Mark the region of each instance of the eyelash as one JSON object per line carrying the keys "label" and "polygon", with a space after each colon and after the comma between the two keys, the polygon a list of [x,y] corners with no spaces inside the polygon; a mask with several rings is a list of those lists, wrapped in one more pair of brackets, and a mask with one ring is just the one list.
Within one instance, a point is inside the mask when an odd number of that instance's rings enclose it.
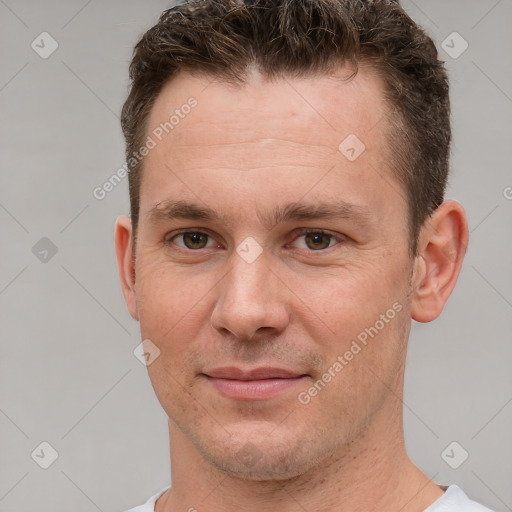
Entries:
{"label": "eyelash", "polygon": [[[331,238],[329,244],[333,238],[339,242],[324,249],[315,250],[311,249],[297,249],[300,250],[305,250],[309,252],[322,253],[326,253],[347,239],[342,235],[336,235],[323,230],[317,229],[302,228],[298,230],[295,240],[303,236],[310,234],[326,235]],[[189,233],[205,235],[211,239],[215,238],[206,231],[192,230],[188,228],[173,233],[172,237],[166,237],[164,241],[165,245],[175,245],[173,241],[176,237]],[[200,249],[191,249],[184,247],[178,246],[179,250],[186,252],[198,252],[204,249],[207,249],[207,247]]]}

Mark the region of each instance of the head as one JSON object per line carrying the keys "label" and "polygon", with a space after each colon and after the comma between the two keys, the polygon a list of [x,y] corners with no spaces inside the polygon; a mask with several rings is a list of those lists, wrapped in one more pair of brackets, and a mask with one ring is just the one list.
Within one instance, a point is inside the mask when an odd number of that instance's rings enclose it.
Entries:
{"label": "head", "polygon": [[[400,434],[402,379],[411,320],[430,321],[439,315],[457,279],[468,236],[462,207],[456,202],[443,202],[449,164],[450,127],[447,76],[431,39],[407,16],[396,1],[287,0],[265,1],[205,0],[170,9],[138,42],[130,69],[132,85],[122,113],[129,169],[131,217],[117,220],[116,243],[123,290],[131,315],[141,322],[141,334],[160,354],[148,368],[154,389],[170,420],[208,464],[230,473],[256,479],[285,478],[301,474],[333,453],[347,449],[366,431]],[[270,366],[288,369],[301,376],[272,398],[244,399],[230,397],[213,385],[210,374],[215,368],[231,366],[247,370]]]}

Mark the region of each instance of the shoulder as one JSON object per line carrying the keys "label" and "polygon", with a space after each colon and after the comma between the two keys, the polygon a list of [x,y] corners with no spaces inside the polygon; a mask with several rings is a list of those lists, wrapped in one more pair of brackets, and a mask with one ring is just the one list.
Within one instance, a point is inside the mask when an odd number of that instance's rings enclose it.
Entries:
{"label": "shoulder", "polygon": [[155,504],[157,500],[163,493],[169,489],[169,486],[154,495],[149,498],[144,504],[140,505],[123,512],[154,512]]}
{"label": "shoulder", "polygon": [[474,501],[470,500],[466,494],[456,485],[450,485],[445,492],[443,496],[426,509],[423,512],[492,512],[490,509]]}

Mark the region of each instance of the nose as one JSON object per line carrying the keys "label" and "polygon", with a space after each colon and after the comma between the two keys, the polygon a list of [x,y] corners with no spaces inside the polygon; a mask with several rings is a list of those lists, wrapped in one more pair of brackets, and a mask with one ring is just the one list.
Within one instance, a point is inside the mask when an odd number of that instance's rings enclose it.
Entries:
{"label": "nose", "polygon": [[212,326],[225,334],[229,332],[237,338],[246,341],[250,340],[260,331],[273,331],[277,334],[283,332],[289,321],[289,312],[286,298],[288,289],[276,270],[271,268],[271,264],[264,251],[255,261],[247,262],[235,252],[231,255],[230,268],[218,285],[219,289],[219,295],[211,317]]}

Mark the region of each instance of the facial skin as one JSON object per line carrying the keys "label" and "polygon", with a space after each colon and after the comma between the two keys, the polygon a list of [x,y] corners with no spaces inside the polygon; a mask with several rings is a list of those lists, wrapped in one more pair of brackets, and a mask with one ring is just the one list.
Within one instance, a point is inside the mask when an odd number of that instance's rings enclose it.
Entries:
{"label": "facial skin", "polygon": [[[403,373],[411,319],[427,323],[439,315],[457,280],[467,242],[467,226],[463,209],[458,202],[446,201],[425,225],[420,236],[418,257],[410,258],[406,192],[383,163],[391,158],[386,141],[388,105],[384,102],[381,82],[371,70],[363,69],[349,82],[323,76],[265,82],[255,71],[240,89],[205,77],[180,74],[164,87],[150,113],[148,135],[193,95],[198,104],[146,155],[140,197],[140,215],[133,261],[133,233],[128,216],[117,219],[116,244],[123,291],[130,314],[140,322],[142,339],[149,339],[161,352],[148,369],[155,392],[170,421],[172,487],[157,503],[157,511],[187,510],[191,507],[212,512],[277,510],[354,511],[367,509],[421,511],[442,495],[442,490],[419,471],[406,456],[402,426]],[[238,399],[222,395],[205,375],[210,370],[228,365],[248,370],[267,366],[285,368],[305,376],[277,395],[267,399]],[[270,225],[271,213],[292,204],[348,206],[339,218],[290,219]],[[219,219],[166,218],[161,209],[178,200],[217,211]],[[361,155],[351,162],[337,147],[351,133],[366,145]],[[344,356],[360,333],[378,324],[377,332],[350,360]],[[237,250],[251,236],[263,251],[250,263]],[[315,394],[308,391],[331,368],[331,379]],[[324,230],[325,236],[304,235],[305,230]],[[345,358],[342,370],[332,369],[340,355]],[[311,397],[307,405],[298,400],[300,392]],[[347,76],[351,70],[341,69],[337,78]],[[182,228],[192,233],[177,237]]]}

